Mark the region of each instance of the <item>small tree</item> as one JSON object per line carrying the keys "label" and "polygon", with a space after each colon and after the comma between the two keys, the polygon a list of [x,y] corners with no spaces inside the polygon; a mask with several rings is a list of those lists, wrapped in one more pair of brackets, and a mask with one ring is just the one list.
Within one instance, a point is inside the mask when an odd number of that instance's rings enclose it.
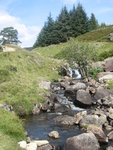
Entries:
{"label": "small tree", "polygon": [[0,41],[0,42],[2,45],[9,44],[14,44],[18,45],[16,44],[21,43],[18,39],[18,31],[12,27],[8,27],[4,28],[0,33],[1,38],[2,37]]}
{"label": "small tree", "polygon": [[86,77],[88,77],[88,66],[94,59],[95,61],[96,56],[95,47],[87,43],[77,42],[76,42],[72,40],[68,43],[70,44],[66,47],[64,49],[61,53],[57,55],[57,57],[64,58],[71,64],[75,63],[73,62],[77,63],[80,70],[81,74],[83,78]]}

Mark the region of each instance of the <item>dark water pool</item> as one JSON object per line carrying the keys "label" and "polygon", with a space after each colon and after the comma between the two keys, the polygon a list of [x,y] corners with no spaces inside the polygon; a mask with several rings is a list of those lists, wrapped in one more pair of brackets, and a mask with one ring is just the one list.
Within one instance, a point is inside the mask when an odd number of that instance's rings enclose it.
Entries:
{"label": "dark water pool", "polygon": [[[26,119],[25,124],[25,129],[28,133],[29,136],[33,138],[31,139],[38,139],[47,140],[52,144],[63,146],[67,138],[73,136],[77,135],[81,133],[82,133],[80,129],[77,127],[66,128],[60,127],[55,124],[53,120],[53,118],[57,116],[56,114],[48,113],[44,113],[44,114],[33,116],[30,117]],[[60,135],[60,138],[58,139],[53,139],[48,137],[48,133],[52,131],[54,131],[52,130],[58,131]]]}
{"label": "dark water pool", "polygon": [[[54,114],[50,113],[44,113],[39,115],[33,116],[29,116],[31,117],[26,118],[25,122],[25,126],[24,126],[26,131],[28,132],[28,136],[29,136],[33,139],[47,140],[51,143],[49,144],[56,145],[60,145],[61,147],[61,149],[63,149],[63,145],[65,144],[67,138],[70,137],[78,135],[82,133],[82,131],[77,127],[66,128],[60,127],[55,124],[53,120],[54,116],[55,117],[59,115],[52,113]],[[48,133],[52,131],[54,131],[52,130],[58,131],[60,135],[60,138],[58,139],[53,139],[48,137]],[[101,145],[101,149],[99,150],[105,150],[108,145],[112,145],[113,147],[113,142],[111,142],[107,145]]]}

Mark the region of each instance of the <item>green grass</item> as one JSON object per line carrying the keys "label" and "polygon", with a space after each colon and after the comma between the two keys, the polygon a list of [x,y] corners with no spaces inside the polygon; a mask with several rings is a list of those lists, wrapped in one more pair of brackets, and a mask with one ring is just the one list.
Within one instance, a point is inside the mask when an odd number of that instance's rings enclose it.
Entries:
{"label": "green grass", "polygon": [[60,64],[59,62],[52,59],[52,60],[41,56],[38,52],[34,51],[35,52],[19,51],[15,51],[17,52],[5,53],[1,53],[0,56],[0,101],[1,103],[5,102],[12,105],[17,113],[23,113],[21,112],[28,114],[30,113],[35,103],[44,101],[44,97],[40,96],[41,95],[45,93],[47,93],[48,92],[44,90],[39,88],[39,83],[43,80],[51,81],[53,80],[57,80],[59,76],[57,72],[58,71],[54,71]]}
{"label": "green grass", "polygon": [[24,130],[22,125],[22,121],[14,114],[6,111],[2,109],[0,109],[0,150],[19,150],[19,148],[17,144],[17,142],[25,139],[25,135]]}
{"label": "green grass", "polygon": [[80,36],[77,37],[77,40],[80,41],[88,41],[103,42],[108,42],[108,38],[109,34],[113,32],[113,26],[107,26],[109,27],[100,28],[91,32],[89,32]]}
{"label": "green grass", "polygon": [[112,89],[113,89],[113,80],[109,81],[107,83],[107,88]]}

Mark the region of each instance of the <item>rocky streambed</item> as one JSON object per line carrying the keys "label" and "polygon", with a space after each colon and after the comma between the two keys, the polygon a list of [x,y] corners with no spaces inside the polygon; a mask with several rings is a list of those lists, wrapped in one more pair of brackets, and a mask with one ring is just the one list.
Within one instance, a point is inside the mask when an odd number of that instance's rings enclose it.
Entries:
{"label": "rocky streambed", "polygon": [[[105,84],[102,80],[97,82],[93,79],[89,78],[89,80],[74,79],[70,77],[63,77],[59,82],[55,82],[51,83],[51,94],[47,98],[47,102],[42,105],[35,105],[33,112],[35,115],[27,118],[25,122],[25,128],[28,133],[28,135],[33,139],[28,141],[28,145],[35,143],[35,149],[26,149],[29,150],[55,150],[59,149],[66,150],[113,150],[113,90],[107,89]],[[46,144],[38,145],[36,144],[42,140],[47,140]]]}

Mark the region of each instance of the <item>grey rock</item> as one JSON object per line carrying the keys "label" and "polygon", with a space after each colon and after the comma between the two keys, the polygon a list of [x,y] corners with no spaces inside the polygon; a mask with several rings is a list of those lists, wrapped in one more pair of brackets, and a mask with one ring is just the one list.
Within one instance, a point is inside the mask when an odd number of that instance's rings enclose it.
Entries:
{"label": "grey rock", "polygon": [[95,100],[98,100],[110,95],[110,91],[107,89],[103,87],[98,87],[96,91],[96,94],[94,96]]}
{"label": "grey rock", "polygon": [[113,140],[113,131],[112,131],[107,135],[109,140]]}
{"label": "grey rock", "polygon": [[[92,100],[90,95],[87,91],[83,90],[78,90],[77,93],[76,100],[74,102],[76,106],[77,103],[80,107],[82,105],[91,106],[92,104]],[[79,103],[80,103],[80,104],[79,105]]]}
{"label": "grey rock", "polygon": [[55,123],[61,126],[71,126],[75,124],[76,122],[76,118],[71,116],[65,115],[61,115],[63,116],[58,116],[55,118],[54,119]]}
{"label": "grey rock", "polygon": [[64,150],[99,150],[100,148],[99,144],[97,140],[97,139],[93,133],[83,133],[83,134],[69,138],[67,139]]}
{"label": "grey rock", "polygon": [[84,127],[91,124],[96,125],[99,127],[103,127],[101,126],[107,121],[105,119],[101,120],[103,119],[97,115],[88,115],[84,116],[80,122],[80,126],[83,127]]}
{"label": "grey rock", "polygon": [[95,135],[99,142],[104,143],[108,143],[108,139],[102,129],[102,128],[95,125],[88,125],[87,132],[91,132]]}
{"label": "grey rock", "polygon": [[105,63],[105,67],[104,68],[106,72],[112,72],[113,70],[113,57],[108,59],[107,59]]}

